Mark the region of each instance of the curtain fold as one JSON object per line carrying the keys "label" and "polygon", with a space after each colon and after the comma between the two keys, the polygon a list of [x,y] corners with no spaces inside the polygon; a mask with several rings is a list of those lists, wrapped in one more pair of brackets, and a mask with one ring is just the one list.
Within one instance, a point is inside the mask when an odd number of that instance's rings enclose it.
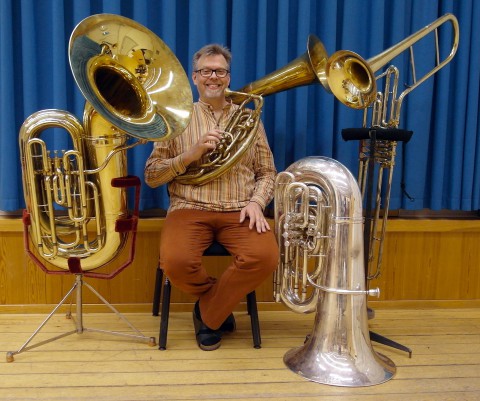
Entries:
{"label": "curtain fold", "polygon": [[[229,46],[233,54],[231,88],[237,89],[285,66],[297,57],[307,57],[307,37],[312,33],[322,41],[329,56],[340,49],[351,50],[367,59],[394,45],[446,13],[453,13],[460,22],[460,44],[454,60],[408,95],[403,104],[400,127],[415,132],[408,144],[398,145],[390,208],[416,210],[427,208],[471,211],[480,209],[480,142],[479,138],[480,48],[480,2],[473,0],[259,0],[255,1],[227,0],[1,0],[0,9],[0,211],[14,211],[24,207],[24,202],[18,144],[18,132],[24,120],[35,111],[52,108],[69,111],[81,120],[85,100],[76,86],[69,67],[68,46],[70,34],[78,23],[92,14],[103,13],[119,14],[134,20],[156,33],[174,53],[190,78],[192,72],[191,59],[194,52],[205,44],[216,42]],[[330,156],[345,164],[356,176],[358,168],[358,141],[344,141],[341,136],[342,128],[362,127],[363,111],[346,108],[318,83],[266,96],[262,116],[278,170],[283,170],[300,158],[312,155]],[[414,46],[415,62],[419,71],[431,69],[435,58],[433,34]],[[166,187],[152,189],[142,185],[141,210],[169,207]],[[143,178],[144,163],[154,145],[149,143],[128,151],[128,172]],[[400,86],[413,81],[406,52],[390,62],[400,69]],[[59,150],[69,144],[66,134],[55,130],[48,140]],[[447,27],[440,32],[440,51],[444,56],[450,49],[450,33]],[[192,85],[195,100],[198,95]]]}

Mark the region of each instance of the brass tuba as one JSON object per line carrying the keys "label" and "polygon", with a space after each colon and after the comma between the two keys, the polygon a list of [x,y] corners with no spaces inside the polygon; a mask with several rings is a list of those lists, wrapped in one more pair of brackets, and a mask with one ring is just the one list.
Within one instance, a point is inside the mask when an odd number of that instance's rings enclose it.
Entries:
{"label": "brass tuba", "polygon": [[[126,189],[112,184],[113,180],[127,175],[127,163],[126,150],[148,141],[166,140],[182,133],[191,118],[192,94],[187,76],[175,56],[161,40],[148,29],[125,17],[107,14],[89,16],[78,24],[71,35],[69,46],[69,61],[75,80],[87,101],[84,110],[83,123],[69,112],[55,109],[36,112],[27,118],[20,129],[19,140],[29,236],[39,256],[58,268],[68,270],[68,258],[75,257],[82,260],[82,270],[89,270],[100,267],[114,258],[124,247],[128,239],[128,233],[117,229],[116,224],[128,215]],[[48,131],[55,133],[57,129],[66,130],[73,148],[66,151],[48,150],[49,138],[40,138]],[[135,138],[129,143],[129,137]]]}
{"label": "brass tuba", "polygon": [[389,358],[375,352],[372,347],[369,336],[366,295],[379,295],[379,289],[366,290],[363,250],[363,232],[362,199],[358,184],[350,172],[338,161],[325,157],[307,157],[294,163],[285,171],[278,174],[275,186],[275,229],[280,249],[280,260],[274,283],[275,298],[282,301],[294,311],[304,313],[316,311],[315,326],[302,347],[288,351],[284,357],[284,363],[294,372],[312,381],[332,385],[352,387],[380,384],[392,378],[397,370],[394,364]]}

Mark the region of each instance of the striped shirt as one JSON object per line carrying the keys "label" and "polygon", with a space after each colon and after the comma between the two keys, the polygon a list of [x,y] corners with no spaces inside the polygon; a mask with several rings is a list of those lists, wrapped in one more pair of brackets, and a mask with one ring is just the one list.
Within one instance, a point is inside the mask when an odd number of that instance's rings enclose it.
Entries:
{"label": "striped shirt", "polygon": [[225,129],[230,117],[239,106],[235,104],[230,104],[225,107],[222,117],[217,122],[210,104],[200,101],[194,103],[191,121],[185,131],[180,135],[167,141],[155,142],[153,150],[146,163],[145,170],[145,182],[151,187],[156,187],[168,183],[168,188],[170,199],[169,212],[178,209],[193,209],[215,211],[233,211],[242,209],[251,201],[256,202],[264,209],[273,198],[274,186],[276,171],[271,150],[268,144],[263,124],[259,121],[257,136],[254,142],[233,167],[219,177],[202,185],[187,185],[176,182],[173,178],[185,172],[187,168],[182,161],[181,154],[195,144],[203,134],[213,129]]}

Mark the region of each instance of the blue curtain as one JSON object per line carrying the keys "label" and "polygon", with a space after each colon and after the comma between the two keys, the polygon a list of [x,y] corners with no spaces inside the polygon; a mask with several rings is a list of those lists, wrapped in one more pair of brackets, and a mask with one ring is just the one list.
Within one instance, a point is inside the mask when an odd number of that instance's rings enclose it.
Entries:
{"label": "blue curtain", "polygon": [[[85,102],[72,77],[67,54],[69,37],[75,26],[86,17],[98,13],[119,14],[137,21],[157,34],[175,54],[190,77],[191,73],[191,57],[198,48],[208,43],[219,42],[229,47],[233,52],[232,88],[238,88],[284,66],[306,52],[307,37],[311,32],[321,39],[329,55],[340,49],[352,50],[367,59],[390,47],[446,13],[453,13],[460,22],[460,45],[454,60],[407,96],[403,106],[400,127],[415,132],[407,145],[398,147],[390,209],[478,210],[480,206],[479,73],[480,47],[480,14],[480,2],[473,0],[255,0],[1,0],[0,8],[0,210],[15,211],[24,207],[18,140],[19,127],[32,112],[49,108],[66,110],[81,118]],[[263,118],[278,170],[283,170],[296,160],[309,155],[322,155],[336,158],[357,174],[358,142],[342,140],[342,128],[361,127],[363,112],[347,108],[316,83],[266,97]],[[165,208],[169,205],[165,188],[151,189],[144,185],[142,189],[141,209]],[[143,178],[143,166],[152,148],[151,143],[131,149],[128,154],[129,172]],[[415,47],[415,61],[418,68],[429,65],[434,57],[434,47],[429,36]],[[391,61],[400,69],[401,84],[411,82],[406,53]],[[443,54],[449,51],[450,33],[440,33],[440,47]],[[54,138],[59,148],[68,142],[62,138]],[[404,183],[411,200],[400,187]]]}

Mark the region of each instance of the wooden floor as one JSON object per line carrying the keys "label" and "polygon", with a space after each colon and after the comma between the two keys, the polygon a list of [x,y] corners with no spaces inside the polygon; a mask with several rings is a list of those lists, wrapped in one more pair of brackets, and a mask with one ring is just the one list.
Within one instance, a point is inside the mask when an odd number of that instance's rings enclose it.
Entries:
{"label": "wooden floor", "polygon": [[[480,310],[470,309],[436,310],[377,310],[375,318],[369,322],[371,330],[408,346],[414,351],[411,359],[406,353],[373,342],[375,350],[390,357],[397,365],[397,373],[392,380],[376,386],[356,388],[335,387],[307,381],[286,368],[281,360],[288,349],[301,345],[306,335],[312,330],[314,315],[299,315],[289,311],[260,311],[262,335],[262,349],[252,349],[248,316],[242,312],[237,313],[237,332],[225,338],[220,349],[211,353],[198,350],[194,339],[190,312],[171,312],[168,348],[165,352],[127,338],[92,332],[70,335],[16,355],[11,363],[0,361],[0,400],[64,400],[250,400],[401,401],[480,400]],[[4,352],[18,350],[47,316],[39,314],[1,314],[0,319],[0,350]],[[128,327],[112,313],[84,313],[84,327],[130,332]],[[62,314],[56,314],[34,339],[42,340],[71,330],[74,324]],[[159,318],[146,313],[124,315],[146,336],[158,336]]]}

